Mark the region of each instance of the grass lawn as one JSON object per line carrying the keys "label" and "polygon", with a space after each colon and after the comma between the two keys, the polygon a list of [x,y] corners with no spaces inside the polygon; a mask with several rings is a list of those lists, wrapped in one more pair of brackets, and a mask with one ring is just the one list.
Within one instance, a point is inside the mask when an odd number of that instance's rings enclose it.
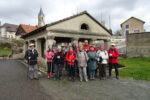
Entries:
{"label": "grass lawn", "polygon": [[122,58],[118,61],[120,61],[120,64],[124,65],[127,67],[119,70],[121,71],[119,71],[121,76],[124,77],[132,77],[133,79],[140,80],[145,80],[150,81],[150,58]]}
{"label": "grass lawn", "polygon": [[11,53],[11,50],[9,49],[3,50],[5,49],[0,49],[0,55],[7,55]]}

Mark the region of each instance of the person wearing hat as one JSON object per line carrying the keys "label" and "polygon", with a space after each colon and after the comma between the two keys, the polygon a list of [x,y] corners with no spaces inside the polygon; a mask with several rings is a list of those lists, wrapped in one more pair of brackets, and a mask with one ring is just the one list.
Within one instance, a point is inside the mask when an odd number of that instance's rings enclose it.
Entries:
{"label": "person wearing hat", "polygon": [[112,72],[111,74],[112,70],[113,66],[115,69],[116,78],[118,79],[119,78],[118,75],[119,77],[118,66],[118,60],[119,54],[118,50],[115,46],[115,44],[111,44],[111,46],[109,50],[108,49],[109,61],[109,76],[111,77]]}
{"label": "person wearing hat", "polygon": [[88,68],[89,72],[88,70],[90,79],[93,79],[91,80],[95,79],[95,72],[97,64],[97,57],[98,57],[96,52],[94,51],[94,47],[92,46],[90,46],[90,51],[88,53],[89,60],[88,61]]}
{"label": "person wearing hat", "polygon": [[35,48],[35,44],[31,43],[29,46],[30,48],[27,53],[26,58],[29,62],[28,65],[29,63],[29,75],[28,75],[31,80],[33,79],[37,79],[38,80],[39,79],[38,72],[39,70],[37,65],[37,61],[38,53],[36,49]]}

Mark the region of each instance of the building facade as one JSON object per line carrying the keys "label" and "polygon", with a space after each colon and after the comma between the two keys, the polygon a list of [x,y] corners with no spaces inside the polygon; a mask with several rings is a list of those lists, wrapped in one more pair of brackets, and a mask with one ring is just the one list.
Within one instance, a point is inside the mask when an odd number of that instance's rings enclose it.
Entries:
{"label": "building facade", "polygon": [[22,37],[25,41],[24,51],[25,50],[27,50],[30,43],[34,43],[36,44],[36,48],[39,52],[39,58],[44,58],[44,54],[45,50],[47,50],[48,45],[52,44],[54,40],[55,40],[57,44],[61,45],[63,43],[74,43],[79,44],[77,43],[81,41],[88,40],[90,44],[91,43],[100,41],[104,41],[103,42],[107,48],[109,47],[110,43],[111,36],[112,34],[107,28],[102,25],[87,12],[85,11],[80,13],[66,18],[49,24],[47,24],[32,31],[24,35],[22,35]]}
{"label": "building facade", "polygon": [[127,34],[130,33],[137,33],[144,32],[144,24],[145,22],[137,18],[133,17],[132,17],[128,19],[121,24],[122,32],[125,36]]}
{"label": "building facade", "polygon": [[15,39],[16,39],[16,34],[15,36],[18,26],[18,25],[11,24],[7,23],[3,24],[0,28],[0,36],[4,38]]}

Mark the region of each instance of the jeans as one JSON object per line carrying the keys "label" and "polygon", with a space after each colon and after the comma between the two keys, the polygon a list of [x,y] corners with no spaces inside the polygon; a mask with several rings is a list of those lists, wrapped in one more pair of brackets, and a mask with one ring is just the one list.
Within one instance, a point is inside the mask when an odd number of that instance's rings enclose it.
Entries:
{"label": "jeans", "polygon": [[73,78],[71,79],[75,78],[75,72],[76,68],[75,70],[75,65],[68,65],[69,69],[69,77]]}
{"label": "jeans", "polygon": [[79,74],[81,82],[83,79],[83,76],[86,81],[88,80],[87,77],[87,70],[86,69],[88,68],[84,67],[79,67]]}
{"label": "jeans", "polygon": [[29,71],[28,75],[30,79],[35,79],[33,78],[38,79],[39,78],[38,73],[39,69],[37,65],[38,64],[34,65],[29,65]]}
{"label": "jeans", "polygon": [[55,73],[54,77],[57,79],[61,79],[60,78],[62,75],[62,69],[63,65],[61,64],[55,64],[55,70],[54,68]]}

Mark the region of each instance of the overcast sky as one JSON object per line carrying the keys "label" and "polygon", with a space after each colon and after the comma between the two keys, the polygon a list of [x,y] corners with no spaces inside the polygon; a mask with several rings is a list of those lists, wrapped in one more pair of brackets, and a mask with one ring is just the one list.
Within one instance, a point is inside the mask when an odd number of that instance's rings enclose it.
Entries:
{"label": "overcast sky", "polygon": [[[150,12],[149,14],[150,6],[150,0],[0,0],[0,20],[2,24],[4,23],[21,24],[25,24],[36,25],[38,22],[37,17],[40,7],[42,7],[45,15],[45,21],[46,23],[50,23],[72,15],[80,12],[85,10],[87,11],[95,18],[99,21],[103,20],[106,22],[106,26],[107,28],[111,27],[114,32],[120,29],[120,24],[124,21],[132,16],[139,18],[146,22],[145,27],[146,31],[150,31]],[[110,25],[109,22],[109,15],[110,17]]]}

